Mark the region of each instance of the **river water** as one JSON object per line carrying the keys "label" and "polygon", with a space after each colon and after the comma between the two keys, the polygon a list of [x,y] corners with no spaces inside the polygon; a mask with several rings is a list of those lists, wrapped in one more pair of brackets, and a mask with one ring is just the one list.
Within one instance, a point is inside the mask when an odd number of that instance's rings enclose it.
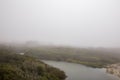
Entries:
{"label": "river water", "polygon": [[87,67],[83,65],[79,64],[64,62],[52,61],[44,60],[42,61],[54,67],[58,68],[62,70],[66,73],[67,77],[66,80],[120,80],[119,78],[110,74],[106,73],[106,69],[102,68],[103,69],[95,68]]}

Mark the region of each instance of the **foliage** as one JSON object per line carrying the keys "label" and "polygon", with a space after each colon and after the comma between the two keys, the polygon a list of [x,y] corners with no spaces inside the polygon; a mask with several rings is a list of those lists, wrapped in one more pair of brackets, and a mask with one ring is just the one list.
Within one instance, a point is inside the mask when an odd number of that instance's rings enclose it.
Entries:
{"label": "foliage", "polygon": [[62,71],[56,68],[54,68],[44,63],[39,60],[32,57],[31,57],[24,55],[15,54],[15,51],[9,48],[10,49],[6,48],[0,48],[0,80],[64,80],[66,77],[65,73]]}

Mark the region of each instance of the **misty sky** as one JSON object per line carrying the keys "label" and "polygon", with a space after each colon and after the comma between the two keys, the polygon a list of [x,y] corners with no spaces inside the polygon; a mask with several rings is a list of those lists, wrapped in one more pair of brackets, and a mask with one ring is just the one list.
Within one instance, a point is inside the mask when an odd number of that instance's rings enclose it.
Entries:
{"label": "misty sky", "polygon": [[91,47],[120,47],[120,0],[0,0],[0,41],[3,42],[18,42],[35,41],[39,41],[40,43],[44,43],[62,45],[82,46]]}

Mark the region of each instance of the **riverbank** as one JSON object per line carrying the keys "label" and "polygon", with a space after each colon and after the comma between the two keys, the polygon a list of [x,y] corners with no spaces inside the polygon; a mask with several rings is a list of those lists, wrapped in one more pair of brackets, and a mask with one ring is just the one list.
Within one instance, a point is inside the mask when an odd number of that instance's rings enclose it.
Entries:
{"label": "riverbank", "polygon": [[21,52],[25,52],[25,55],[32,56],[40,59],[47,60],[62,61],[76,63],[81,64],[92,67],[97,68],[101,68],[106,67],[106,65],[112,64],[120,62],[119,55],[120,57],[120,54],[118,54],[110,50],[106,49],[98,49],[84,48],[80,48],[64,47],[48,46],[44,46],[39,47],[35,47],[25,48],[27,49]]}
{"label": "riverbank", "polygon": [[120,63],[115,64],[109,65],[108,65],[106,69],[107,72],[114,75],[119,77],[120,79]]}

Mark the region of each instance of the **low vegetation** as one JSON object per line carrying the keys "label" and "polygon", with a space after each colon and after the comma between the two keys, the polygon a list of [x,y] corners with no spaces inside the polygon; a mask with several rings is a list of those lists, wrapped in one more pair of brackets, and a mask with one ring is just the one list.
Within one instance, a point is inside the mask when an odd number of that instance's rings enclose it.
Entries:
{"label": "low vegetation", "polygon": [[28,48],[24,51],[26,54],[27,55],[36,57],[40,59],[54,60],[59,61],[64,61],[68,62],[77,63],[92,67],[97,68],[105,67],[106,65],[111,64],[112,64],[120,62],[120,54],[117,52],[113,52],[113,51],[109,49],[110,50],[105,49],[107,50],[102,49],[98,49],[84,48],[79,48],[63,47],[52,47],[48,46],[50,47],[34,47]]}
{"label": "low vegetation", "polygon": [[13,49],[15,53],[21,53],[21,52],[25,53],[25,55],[34,57],[38,59],[48,60],[63,61],[75,63],[81,64],[92,67],[97,68],[106,67],[106,65],[110,64],[119,63],[120,61],[120,49],[114,48],[79,48],[69,47],[53,46],[43,46],[37,45],[37,46],[19,45],[20,46],[16,45],[18,46],[10,46],[8,47]]}
{"label": "low vegetation", "polygon": [[65,80],[66,76],[64,72],[56,68],[50,66],[46,64],[39,60],[29,56],[25,55],[16,54],[16,52],[17,51],[13,50],[13,48],[2,46],[1,48],[0,46],[0,80]]}

